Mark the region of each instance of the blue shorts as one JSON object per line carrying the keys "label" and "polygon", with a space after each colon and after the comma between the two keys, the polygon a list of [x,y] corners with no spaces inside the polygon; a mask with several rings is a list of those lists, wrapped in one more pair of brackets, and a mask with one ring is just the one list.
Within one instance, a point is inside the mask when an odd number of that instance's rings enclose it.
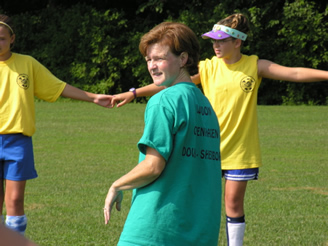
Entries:
{"label": "blue shorts", "polygon": [[222,170],[222,177],[225,177],[226,180],[239,181],[258,180],[259,168],[252,168],[250,169],[246,169],[228,170]]}
{"label": "blue shorts", "polygon": [[22,181],[35,178],[38,176],[34,165],[34,158],[33,151],[32,138],[21,134],[0,134],[0,179],[3,179],[17,181]]}

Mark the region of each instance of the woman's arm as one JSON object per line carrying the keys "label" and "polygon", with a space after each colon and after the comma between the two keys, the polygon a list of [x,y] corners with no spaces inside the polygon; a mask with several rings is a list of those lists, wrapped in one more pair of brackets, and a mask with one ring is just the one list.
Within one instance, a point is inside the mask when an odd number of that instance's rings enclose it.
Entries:
{"label": "woman's arm", "polygon": [[116,205],[116,209],[120,212],[123,196],[122,191],[141,187],[145,186],[151,183],[157,179],[161,174],[165,167],[166,162],[164,158],[153,148],[147,147],[145,160],[141,162],[129,172],[114,182],[109,189],[107,196],[106,195],[104,210],[105,224],[107,224],[110,219],[111,211],[115,203]]}
{"label": "woman's arm", "polygon": [[196,74],[192,76],[191,77],[193,83],[196,84],[196,85],[201,83],[201,81],[199,73]]}
{"label": "woman's arm", "polygon": [[[157,93],[165,88],[164,86],[160,86],[160,87],[154,84],[152,84],[139,88],[135,89],[136,97],[142,97],[151,96]],[[114,95],[111,103],[113,105],[117,104],[117,107],[120,107],[130,102],[134,99],[134,93],[129,91],[129,92],[122,93]]]}
{"label": "woman's arm", "polygon": [[267,78],[275,80],[281,80],[295,82],[315,82],[328,80],[328,71],[321,70],[309,68],[299,67],[286,67],[272,62],[268,60],[258,60],[258,73],[259,77]]}
{"label": "woman's arm", "polygon": [[[137,97],[141,97],[152,96],[165,88],[164,86],[160,86],[160,87],[154,84],[152,84],[139,88],[135,90],[136,96]],[[112,105],[118,104],[117,105],[117,107],[120,107],[130,102],[134,99],[134,93],[129,91],[129,92],[122,93],[114,95],[113,94]],[[197,74],[193,76],[191,76],[192,82],[196,84],[196,85],[201,83],[200,76],[201,75]]]}
{"label": "woman's arm", "polygon": [[61,95],[61,96],[74,99],[88,102],[92,102],[100,106],[111,108],[112,107],[111,102],[113,96],[101,94],[96,94],[84,91],[68,84],[66,84],[66,85]]}
{"label": "woman's arm", "polygon": [[130,171],[112,184],[112,187],[119,191],[133,189],[145,186],[157,179],[160,175],[164,169],[166,161],[154,148],[147,147],[145,160],[141,162]]}

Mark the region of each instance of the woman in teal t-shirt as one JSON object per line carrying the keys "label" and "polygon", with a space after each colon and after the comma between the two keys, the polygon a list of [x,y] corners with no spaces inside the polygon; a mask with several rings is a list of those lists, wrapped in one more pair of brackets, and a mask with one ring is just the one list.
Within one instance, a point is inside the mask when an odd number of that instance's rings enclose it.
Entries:
{"label": "woman in teal t-shirt", "polygon": [[219,147],[220,143],[220,133],[217,118],[208,100],[196,86],[191,81],[190,75],[197,73],[197,68],[199,56],[199,46],[196,35],[184,24],[165,22],[154,28],[142,37],[139,48],[146,60],[149,72],[155,85],[168,87],[152,97],[148,103],[145,114],[145,127],[143,135],[138,144],[140,153],[139,164],[129,172],[114,182],[110,188],[106,197],[104,211],[106,225],[110,219],[112,207],[116,204],[116,209],[120,210],[123,190],[134,189],[131,208],[124,226],[118,245],[178,245],[217,246],[220,225],[221,207],[221,171]]}

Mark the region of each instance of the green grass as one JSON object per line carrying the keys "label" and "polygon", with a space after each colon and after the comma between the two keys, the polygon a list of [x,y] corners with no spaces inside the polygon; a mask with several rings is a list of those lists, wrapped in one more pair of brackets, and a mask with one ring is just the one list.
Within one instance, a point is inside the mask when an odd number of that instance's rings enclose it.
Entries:
{"label": "green grass", "polygon": [[[104,225],[102,208],[107,191],[112,182],[131,169],[138,161],[138,153],[136,145],[143,131],[143,116],[145,105],[130,104],[118,109],[105,109],[88,103],[62,101],[53,103],[36,102],[37,131],[33,138],[36,166],[39,177],[27,183],[25,205],[29,222],[26,236],[43,246],[86,245],[116,245],[130,206],[131,192],[126,192],[121,212],[114,211],[109,225]],[[259,106],[259,123],[263,164],[258,181],[249,182],[245,205],[247,225],[244,246],[269,245],[296,245],[328,245],[328,107],[292,106]],[[218,245],[226,245],[224,221],[223,219]]]}

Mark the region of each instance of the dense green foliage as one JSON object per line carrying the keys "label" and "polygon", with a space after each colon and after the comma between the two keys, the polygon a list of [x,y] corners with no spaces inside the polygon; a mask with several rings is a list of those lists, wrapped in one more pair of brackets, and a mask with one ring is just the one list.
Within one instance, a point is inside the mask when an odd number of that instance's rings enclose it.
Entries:
{"label": "dense green foliage", "polygon": [[[76,4],[76,1],[50,0],[46,1],[36,0],[30,1],[28,6],[14,0],[0,7],[0,12],[7,14],[14,18],[17,37],[14,51],[31,55],[47,67],[59,78],[83,89],[95,92],[112,94],[127,90],[131,87],[138,87],[151,83],[144,60],[139,53],[138,46],[141,35],[160,22],[168,20],[182,22],[191,27],[200,38],[202,53],[202,59],[211,58],[214,54],[208,40],[202,40],[200,35],[211,29],[214,24],[221,19],[235,12],[241,12],[248,16],[251,24],[251,31],[243,49],[244,54],[257,54],[260,58],[270,60],[282,65],[309,67],[328,70],[328,35],[326,31],[328,26],[328,6],[325,2],[300,0],[288,1],[283,0],[271,1],[258,0],[246,1],[240,0],[232,1],[228,0],[216,1],[192,0],[187,2],[168,0],[141,0],[130,3],[124,0],[115,4],[110,1],[86,0]],[[292,105],[297,104],[328,105],[328,90],[326,82],[310,83],[289,83],[264,79],[260,89],[259,104],[281,104]],[[19,9],[12,8],[14,4],[26,7]]]}

